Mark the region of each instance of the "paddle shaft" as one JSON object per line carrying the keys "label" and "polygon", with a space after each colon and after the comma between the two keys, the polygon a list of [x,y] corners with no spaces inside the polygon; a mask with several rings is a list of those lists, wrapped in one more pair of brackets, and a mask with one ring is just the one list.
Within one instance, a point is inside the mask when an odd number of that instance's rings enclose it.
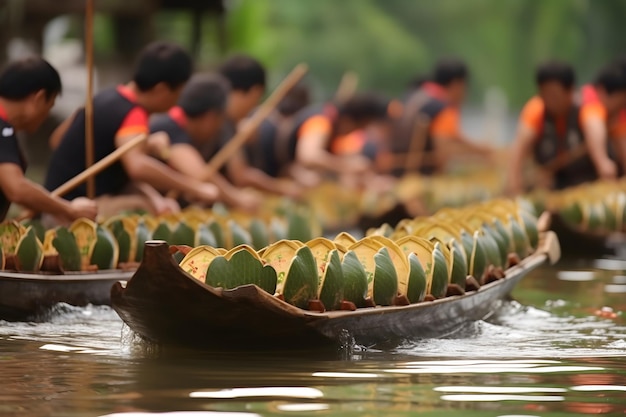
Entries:
{"label": "paddle shaft", "polygon": [[356,92],[359,80],[358,74],[352,71],[346,71],[343,75],[338,86],[335,96],[335,101],[340,104],[344,103],[352,97]]}
{"label": "paddle shaft", "polygon": [[254,114],[247,120],[242,128],[237,130],[235,135],[208,163],[205,167],[202,179],[207,182],[246,142],[276,107],[289,91],[298,83],[308,70],[307,64],[298,64],[292,71],[279,85],[269,97],[266,101],[262,103]]}
{"label": "paddle shaft", "polygon": [[129,151],[141,144],[149,137],[145,134],[140,134],[131,139],[111,153],[68,181],[51,192],[52,195],[61,197],[82,183],[88,180],[104,170],[116,162]]}
{"label": "paddle shaft", "polygon": [[420,167],[424,154],[424,150],[426,143],[430,122],[429,118],[425,115],[418,113],[414,122],[411,134],[408,153],[407,152],[405,163],[405,172],[412,172]]}
{"label": "paddle shaft", "polygon": [[[87,89],[85,109],[85,168],[88,169],[94,164],[94,138],[93,115],[93,34],[94,0],[86,0],[85,27],[85,50],[87,74]],[[91,175],[87,180],[86,189],[87,197],[91,199],[95,198],[95,178]]]}

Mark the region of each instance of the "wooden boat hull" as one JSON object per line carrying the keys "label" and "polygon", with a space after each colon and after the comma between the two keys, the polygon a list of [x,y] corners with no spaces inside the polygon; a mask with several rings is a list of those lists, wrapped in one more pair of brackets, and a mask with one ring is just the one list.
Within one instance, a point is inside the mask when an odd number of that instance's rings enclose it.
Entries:
{"label": "wooden boat hull", "polygon": [[557,234],[561,243],[561,247],[564,258],[578,257],[593,258],[605,255],[615,255],[620,247],[623,247],[626,243],[626,234],[617,232],[612,233],[588,232],[574,228],[563,219],[559,214],[551,213],[549,228]]}
{"label": "wooden boat hull", "polygon": [[558,239],[549,231],[541,242],[548,249],[540,251],[508,270],[505,278],[483,286],[477,291],[433,301],[405,306],[365,308],[354,311],[336,311],[321,313],[302,310],[290,305],[252,285],[244,286],[231,290],[210,287],[193,278],[178,267],[169,254],[168,245],[161,241],[147,241],[142,264],[125,286],[117,282],[111,290],[112,306],[130,328],[145,339],[163,345],[176,345],[197,348],[223,348],[243,350],[280,348],[306,348],[337,345],[354,342],[366,345],[409,338],[445,336],[463,328],[467,323],[485,318],[527,273],[549,259],[554,262],[559,258]]}
{"label": "wooden boat hull", "polygon": [[111,271],[105,271],[94,273],[40,274],[0,271],[0,319],[13,321],[33,319],[44,313],[51,307],[61,302],[77,306],[84,306],[88,304],[103,305],[110,305],[110,289],[115,282],[129,280],[133,272]]}

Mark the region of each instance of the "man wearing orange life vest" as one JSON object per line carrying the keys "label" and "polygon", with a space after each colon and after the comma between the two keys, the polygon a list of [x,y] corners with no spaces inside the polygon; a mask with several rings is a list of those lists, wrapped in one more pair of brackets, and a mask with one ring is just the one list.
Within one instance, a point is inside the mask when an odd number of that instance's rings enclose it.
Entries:
{"label": "man wearing orange life vest", "polygon": [[[600,177],[608,179],[614,178],[622,173],[626,167],[626,67],[625,63],[618,61],[608,65],[599,73],[594,84],[589,84],[582,87],[581,92],[581,98],[583,105],[589,109],[589,113],[593,115],[593,122],[589,122],[590,135],[594,135],[593,146],[589,148],[589,153],[594,161],[598,160],[604,163],[603,170],[599,172]],[[613,156],[619,165],[612,161],[612,165],[608,161],[606,151],[608,144],[608,149],[615,151]]]}
{"label": "man wearing orange life vest", "polygon": [[322,109],[314,108],[305,109],[295,116],[296,121],[289,137],[288,146],[291,151],[292,158],[297,164],[320,173],[331,173],[347,179],[372,171],[372,160],[362,152],[364,144],[361,135],[355,132],[387,119],[389,102],[375,93],[359,93],[338,106],[328,103]]}
{"label": "man wearing orange life vest", "polygon": [[[532,153],[536,162],[544,168],[551,188],[560,189],[600,178],[614,178],[617,174],[617,166],[611,158],[614,141],[607,143],[607,126],[609,114],[613,114],[623,106],[626,85],[620,72],[611,67],[604,69],[598,76],[594,87],[589,86],[586,94],[583,87],[583,95],[596,94],[594,99],[587,97],[581,105],[575,101],[574,94],[575,74],[570,65],[560,62],[548,62],[539,66],[536,73],[536,78],[539,94],[528,101],[521,113],[517,135],[512,146],[508,177],[508,191],[517,195],[526,189],[522,173],[523,161]],[[624,127],[615,126],[614,134]]]}
{"label": "man wearing orange life vest", "polygon": [[422,157],[416,158],[417,166],[395,166],[392,172],[396,175],[401,175],[407,170],[417,170],[423,174],[429,175],[441,171],[444,167],[447,157],[459,152],[476,154],[480,156],[491,156],[492,148],[473,142],[460,129],[460,107],[465,97],[469,72],[464,62],[456,59],[443,59],[437,62],[431,81],[420,80],[415,91],[409,96],[405,103],[402,117],[398,123],[394,141],[390,144],[392,153],[410,158],[410,153],[419,153]]}

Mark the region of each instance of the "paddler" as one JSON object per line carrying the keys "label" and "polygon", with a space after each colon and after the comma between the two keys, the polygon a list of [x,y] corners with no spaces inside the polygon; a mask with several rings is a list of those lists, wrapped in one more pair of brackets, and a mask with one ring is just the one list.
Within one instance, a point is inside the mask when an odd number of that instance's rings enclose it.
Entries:
{"label": "paddler", "polygon": [[[183,90],[176,106],[171,108],[167,113],[156,115],[150,120],[150,131],[154,134],[161,132],[167,136],[167,142],[166,163],[175,170],[200,181],[204,180],[203,175],[206,164],[205,160],[198,149],[220,148],[217,140],[225,118],[226,107],[230,89],[228,81],[223,77],[217,74],[197,74],[188,82]],[[258,208],[260,201],[253,194],[235,187],[219,173],[214,173],[210,181],[220,189],[220,199],[231,205],[249,211]]]}
{"label": "paddler", "polygon": [[12,202],[38,213],[44,212],[56,217],[61,222],[67,222],[82,217],[93,219],[97,216],[96,202],[85,198],[79,198],[69,201],[53,196],[42,187],[26,178],[24,174],[27,164],[17,139],[16,132],[23,131],[31,133],[37,130],[48,115],[62,89],[61,79],[58,73],[48,62],[38,57],[32,57],[9,63],[0,74],[0,221],[4,220]]}
{"label": "paddler", "polygon": [[[513,194],[520,194],[528,188],[523,179],[523,162],[531,156],[540,167],[547,167],[576,150],[579,146],[586,146],[585,134],[590,114],[575,101],[575,72],[570,64],[558,61],[550,61],[537,66],[535,80],[539,93],[530,99],[525,105],[520,115],[516,136],[511,148],[508,175],[508,191]],[[596,168],[587,154],[574,160],[564,162],[562,167],[557,167],[550,172],[547,180],[552,183],[551,188],[560,189],[596,179],[597,175]]]}
{"label": "paddler", "polygon": [[447,157],[456,153],[465,154],[469,153],[484,157],[492,157],[492,147],[479,144],[469,138],[460,128],[460,107],[465,98],[469,73],[467,66],[462,60],[447,58],[437,62],[430,80],[419,79],[417,90],[411,94],[405,102],[403,114],[397,125],[394,141],[390,144],[392,154],[406,156],[410,161],[415,155],[410,155],[415,153],[420,157],[415,159],[416,166],[395,163],[392,172],[396,175],[401,175],[407,170],[412,171],[416,170],[427,175],[439,172],[444,168]]}
{"label": "paddler", "polygon": [[[224,144],[233,138],[239,129],[245,124],[245,120],[259,104],[265,92],[266,84],[266,70],[258,60],[246,55],[235,55],[226,60],[219,68],[218,72],[230,82],[230,91],[227,104],[225,121],[217,144]],[[294,182],[274,178],[251,164],[243,147],[228,161],[225,170],[226,177],[237,187],[252,187],[266,192],[293,197],[297,197],[301,194],[301,190]],[[199,149],[205,160],[209,161],[218,149],[209,145],[208,149]]]}
{"label": "paddler", "polygon": [[581,90],[581,97],[583,108],[587,115],[585,130],[589,155],[594,162],[599,177],[603,179],[613,179],[623,174],[626,167],[626,65],[622,62],[618,61],[605,66],[596,77],[594,83],[583,86]]}
{"label": "paddler", "polygon": [[[192,60],[188,53],[178,45],[166,42],[155,42],[145,47],[139,56],[132,80],[127,84],[103,90],[94,97],[94,162],[98,161],[138,135],[149,134],[148,114],[166,111],[175,105],[182,89],[192,73]],[[204,183],[177,172],[148,155],[146,147],[137,147],[130,150],[119,161],[95,176],[95,194],[104,215],[111,215],[121,210],[141,208],[155,212],[175,210],[175,204],[164,199],[156,190],[163,191],[175,190],[186,195],[191,199],[206,202],[214,201],[218,193],[214,185]],[[79,109],[54,132],[50,142],[54,149],[46,179],[46,189],[54,189],[85,170],[85,109]],[[65,197],[69,199],[86,195],[86,186],[82,185],[69,192]],[[138,198],[132,184],[138,183],[143,195]]]}
{"label": "paddler", "polygon": [[256,135],[246,146],[246,151],[248,159],[253,166],[262,170],[267,174],[273,177],[298,177],[298,172],[294,170],[293,160],[290,156],[290,152],[288,148],[289,135],[295,123],[298,112],[310,105],[310,95],[308,87],[303,84],[296,84],[279,103],[276,108],[260,125]]}
{"label": "paddler", "polygon": [[373,160],[377,150],[369,151],[372,147],[366,146],[366,136],[362,134],[362,130],[380,122],[385,123],[388,119],[389,100],[375,93],[357,93],[339,105],[329,102],[320,108],[316,106],[305,109],[295,116],[296,120],[289,136],[288,147],[291,151],[291,158],[304,168],[316,171],[321,175],[332,174],[345,178],[353,178],[358,177],[364,180],[363,174],[374,173]]}

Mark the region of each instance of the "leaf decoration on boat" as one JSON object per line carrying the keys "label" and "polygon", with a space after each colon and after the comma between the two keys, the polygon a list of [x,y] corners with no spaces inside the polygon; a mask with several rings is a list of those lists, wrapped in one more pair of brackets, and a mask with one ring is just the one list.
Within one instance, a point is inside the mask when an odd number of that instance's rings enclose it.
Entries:
{"label": "leaf decoration on boat", "polygon": [[15,249],[15,253],[20,271],[35,272],[39,271],[43,262],[43,247],[36,234],[35,229],[30,225],[22,235]]}
{"label": "leaf decoration on boat", "polygon": [[276,272],[271,266],[265,265],[252,248],[242,246],[228,252],[226,255],[215,257],[208,267],[206,283],[214,287],[221,287],[225,289],[230,289],[245,285],[254,284],[271,294],[276,291],[277,277]]}
{"label": "leaf decoration on boat", "polygon": [[58,254],[62,268],[67,271],[77,271],[81,270],[81,254],[75,238],[74,234],[64,227],[58,227],[52,235],[52,239],[51,243]]}

